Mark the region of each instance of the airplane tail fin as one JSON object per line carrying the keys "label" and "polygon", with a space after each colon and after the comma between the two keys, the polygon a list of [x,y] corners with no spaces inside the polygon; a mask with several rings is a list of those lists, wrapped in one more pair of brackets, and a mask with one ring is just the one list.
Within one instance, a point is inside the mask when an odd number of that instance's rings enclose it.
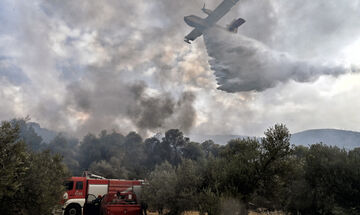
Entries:
{"label": "airplane tail fin", "polygon": [[204,2],[204,5],[202,9],[201,9],[205,14],[209,15],[213,12],[211,10],[207,9],[206,10],[206,5]]}
{"label": "airplane tail fin", "polygon": [[247,21],[243,20],[245,19],[240,18],[239,19],[235,19],[228,25],[227,26],[227,30],[231,32],[236,33],[238,32],[238,28]]}

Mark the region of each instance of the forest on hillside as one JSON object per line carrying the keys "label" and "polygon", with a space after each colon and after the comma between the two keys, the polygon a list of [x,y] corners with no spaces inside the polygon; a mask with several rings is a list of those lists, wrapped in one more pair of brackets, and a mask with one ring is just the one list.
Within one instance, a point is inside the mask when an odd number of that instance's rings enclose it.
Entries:
{"label": "forest on hillside", "polygon": [[134,131],[124,135],[115,131],[102,131],[98,134],[89,134],[78,140],[59,134],[49,143],[44,143],[42,139],[25,120],[2,121],[0,129],[0,173],[2,177],[0,183],[0,214],[47,214],[61,197],[63,191],[62,180],[71,175],[80,175],[85,170],[110,178],[143,179],[147,181],[142,197],[148,204],[150,209],[169,214],[180,214],[185,211],[197,211],[210,214],[229,214],[229,210],[245,215],[249,209],[262,209],[283,211],[289,214],[360,214],[360,147],[349,151],[317,142],[310,146],[294,146],[290,144],[290,132],[284,124],[277,124],[265,131],[263,138],[248,138],[231,140],[225,145],[219,145],[210,140],[201,143],[193,142],[177,129],[169,129],[162,138],[157,136],[144,139]]}

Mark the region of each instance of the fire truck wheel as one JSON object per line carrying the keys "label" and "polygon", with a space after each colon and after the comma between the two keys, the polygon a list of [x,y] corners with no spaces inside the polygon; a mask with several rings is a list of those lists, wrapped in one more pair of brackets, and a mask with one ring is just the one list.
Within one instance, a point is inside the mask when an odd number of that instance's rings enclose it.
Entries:
{"label": "fire truck wheel", "polygon": [[81,208],[77,205],[70,205],[66,208],[65,213],[65,215],[80,215],[81,213]]}

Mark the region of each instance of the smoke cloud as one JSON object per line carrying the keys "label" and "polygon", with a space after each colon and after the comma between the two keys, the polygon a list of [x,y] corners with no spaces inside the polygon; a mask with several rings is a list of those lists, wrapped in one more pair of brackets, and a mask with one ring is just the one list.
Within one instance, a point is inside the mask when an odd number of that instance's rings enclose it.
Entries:
{"label": "smoke cloud", "polygon": [[[336,62],[343,57],[353,63],[360,62],[356,42],[360,37],[360,0],[294,0],[290,1],[276,0],[242,0],[225,16],[217,23],[222,26],[229,24],[234,18],[243,18],[248,22],[239,28],[239,35],[215,33],[206,36],[220,52],[215,52],[204,44],[203,39],[199,38],[191,45],[185,44],[182,38],[193,29],[184,23],[183,17],[189,15],[206,16],[201,11],[204,0],[183,1],[175,0],[109,0],[105,1],[91,0],[43,0],[23,1],[1,0],[0,8],[0,120],[30,115],[31,119],[52,130],[69,133],[80,138],[89,132],[97,133],[104,129],[114,129],[124,134],[130,131],[138,131],[142,133],[162,132],[171,128],[179,128],[190,133],[205,134],[230,134],[261,135],[266,128],[277,122],[286,123],[292,131],[297,131],[312,127],[330,127],[357,130],[360,120],[353,117],[360,107],[358,96],[360,75],[352,73],[335,78],[351,69],[321,62]],[[213,9],[223,0],[206,0],[206,8]]]}
{"label": "smoke cloud", "polygon": [[[32,105],[20,107],[18,113],[3,112],[8,116],[22,114],[29,115],[45,127],[59,131],[65,131],[77,136],[82,136],[89,132],[96,133],[103,129],[115,129],[124,133],[134,130],[146,136],[150,132],[162,132],[171,128],[178,128],[186,132],[190,131],[196,119],[196,111],[194,107],[195,97],[194,88],[184,86],[188,83],[194,85],[209,86],[211,81],[206,80],[201,73],[193,74],[194,68],[201,68],[207,64],[205,57],[200,62],[183,42],[182,30],[178,26],[186,27],[183,23],[183,16],[195,3],[182,7],[182,3],[177,1],[120,1],[109,1],[100,3],[95,0],[75,2],[69,0],[61,1],[46,1],[38,0],[36,4],[12,4],[22,13],[10,14],[19,30],[14,33],[17,37],[10,37],[10,44],[18,49],[28,50],[28,53],[15,53],[15,58],[20,66],[18,70],[11,68],[12,72],[1,70],[0,75],[4,75],[9,83],[21,85],[16,96],[21,98],[20,102]],[[23,68],[30,80],[19,77]],[[4,60],[0,57],[0,67],[4,67]],[[15,44],[12,38],[23,42]],[[10,110],[13,104],[9,103],[6,108]]]}
{"label": "smoke cloud", "polygon": [[137,127],[141,129],[141,130],[148,129],[152,130],[162,128],[176,127],[186,132],[189,132],[189,130],[192,126],[194,122],[196,115],[193,105],[195,98],[194,94],[190,92],[183,92],[179,100],[177,101],[174,100],[169,93],[165,93],[163,92],[156,96],[150,96],[145,93],[146,88],[145,83],[141,82],[133,85],[130,87],[133,99],[135,103],[131,105],[129,104],[127,112],[128,116],[133,120]]}
{"label": "smoke cloud", "polygon": [[[170,92],[151,90],[145,82],[140,81],[130,84],[124,83],[113,76],[104,77],[92,77],[88,83],[72,83],[68,88],[68,96],[66,106],[82,114],[84,118],[82,124],[83,134],[87,131],[93,131],[99,128],[119,128],[122,130],[127,130],[131,129],[118,124],[119,118],[122,122],[131,121],[130,125],[136,126],[136,130],[142,134],[147,136],[147,132],[154,132],[174,127],[179,128],[187,132],[192,126],[195,120],[196,116],[193,104],[195,97],[192,92],[183,92],[177,100]],[[86,87],[88,85],[93,84],[96,79],[96,86]]]}
{"label": "smoke cloud", "polygon": [[240,35],[234,34],[218,28],[212,28],[204,34],[204,39],[208,53],[211,58],[209,62],[220,86],[218,89],[228,92],[254,91],[263,91],[267,89],[275,87],[279,83],[284,83],[292,80],[298,82],[310,82],[315,81],[320,75],[329,75],[336,76],[350,72],[352,72],[352,68],[348,68],[342,65],[334,65],[306,60],[299,60],[287,53],[273,50],[264,44],[256,40]]}

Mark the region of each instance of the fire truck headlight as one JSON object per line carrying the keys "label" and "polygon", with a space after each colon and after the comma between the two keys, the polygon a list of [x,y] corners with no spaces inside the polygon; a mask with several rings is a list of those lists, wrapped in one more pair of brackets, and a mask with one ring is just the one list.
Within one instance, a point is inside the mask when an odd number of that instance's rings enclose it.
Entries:
{"label": "fire truck headlight", "polygon": [[68,198],[68,193],[66,193],[68,192],[64,193],[63,198],[65,200],[69,199]]}

